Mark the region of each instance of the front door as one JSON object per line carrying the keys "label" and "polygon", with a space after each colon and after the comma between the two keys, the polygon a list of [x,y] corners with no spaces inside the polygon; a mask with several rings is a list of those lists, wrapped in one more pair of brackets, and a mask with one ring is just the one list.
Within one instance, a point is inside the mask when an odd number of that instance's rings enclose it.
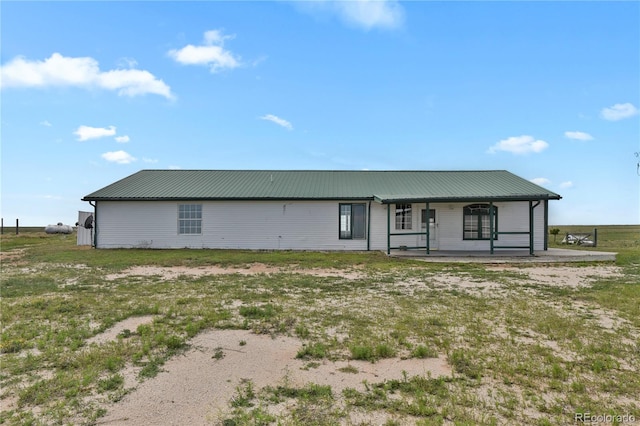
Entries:
{"label": "front door", "polygon": [[[436,211],[435,209],[429,209],[429,231],[430,241],[429,243],[430,249],[438,249],[437,240]],[[421,209],[421,222],[420,220],[421,232],[426,232],[426,209]],[[420,245],[425,246],[426,244],[426,235],[420,235]]]}

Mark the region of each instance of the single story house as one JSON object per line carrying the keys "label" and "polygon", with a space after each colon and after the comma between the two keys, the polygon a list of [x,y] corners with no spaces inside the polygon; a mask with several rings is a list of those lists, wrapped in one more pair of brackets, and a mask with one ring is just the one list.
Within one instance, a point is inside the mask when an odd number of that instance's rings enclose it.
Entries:
{"label": "single story house", "polygon": [[505,248],[533,251],[547,249],[549,200],[559,200],[561,196],[504,170],[480,171],[351,171],[275,170],[143,170],[83,197],[94,207],[94,247],[99,248],[172,248],[326,250],[421,250],[428,255],[432,250],[455,251],[493,251]]}

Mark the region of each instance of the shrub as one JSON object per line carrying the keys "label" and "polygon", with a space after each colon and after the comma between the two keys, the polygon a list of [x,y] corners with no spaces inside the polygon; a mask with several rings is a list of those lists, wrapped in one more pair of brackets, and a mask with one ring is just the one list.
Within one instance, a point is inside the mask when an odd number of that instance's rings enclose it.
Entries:
{"label": "shrub", "polygon": [[414,358],[433,358],[437,357],[437,352],[434,350],[429,348],[424,345],[419,345],[411,352],[411,356]]}

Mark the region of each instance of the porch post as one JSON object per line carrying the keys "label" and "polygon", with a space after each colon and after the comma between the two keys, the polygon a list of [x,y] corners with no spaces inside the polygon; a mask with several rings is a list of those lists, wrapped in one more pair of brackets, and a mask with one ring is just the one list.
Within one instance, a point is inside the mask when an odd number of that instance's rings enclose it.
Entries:
{"label": "porch post", "polygon": [[390,255],[390,205],[392,204],[387,204],[387,254]]}
{"label": "porch post", "polygon": [[430,254],[430,206],[428,200],[426,203],[426,254]]}
{"label": "porch post", "polygon": [[488,204],[490,204],[489,218],[490,242],[490,254],[494,254],[494,210],[493,203],[492,201]]}

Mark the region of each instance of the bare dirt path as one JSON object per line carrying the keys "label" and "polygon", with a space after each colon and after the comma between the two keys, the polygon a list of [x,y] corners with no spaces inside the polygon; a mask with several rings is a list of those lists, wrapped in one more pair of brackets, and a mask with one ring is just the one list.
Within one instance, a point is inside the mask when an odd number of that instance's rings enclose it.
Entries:
{"label": "bare dirt path", "polygon": [[[194,425],[217,424],[223,420],[231,399],[243,380],[250,380],[256,390],[269,385],[284,385],[302,387],[308,383],[331,386],[334,395],[339,395],[342,390],[349,387],[363,390],[365,380],[370,383],[402,378],[403,370],[409,376],[429,374],[433,377],[451,374],[451,369],[443,358],[420,359],[386,359],[374,363],[363,361],[324,361],[318,366],[309,369],[307,361],[294,358],[301,345],[301,341],[295,338],[280,336],[273,338],[243,330],[213,330],[196,336],[191,342],[192,348],[183,355],[179,355],[167,362],[159,375],[138,385],[136,390],[126,396],[123,400],[108,407],[108,414],[98,420],[98,424],[121,425]],[[358,373],[344,372],[339,370],[348,365],[356,368]]]}

